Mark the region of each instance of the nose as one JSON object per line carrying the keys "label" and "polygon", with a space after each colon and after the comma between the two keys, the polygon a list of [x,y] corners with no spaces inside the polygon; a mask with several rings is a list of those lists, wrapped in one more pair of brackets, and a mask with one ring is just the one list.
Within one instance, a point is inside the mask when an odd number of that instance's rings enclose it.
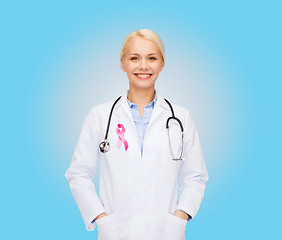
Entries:
{"label": "nose", "polygon": [[146,59],[142,59],[140,62],[140,67],[139,65],[140,69],[145,70],[149,69],[148,68],[148,65]]}

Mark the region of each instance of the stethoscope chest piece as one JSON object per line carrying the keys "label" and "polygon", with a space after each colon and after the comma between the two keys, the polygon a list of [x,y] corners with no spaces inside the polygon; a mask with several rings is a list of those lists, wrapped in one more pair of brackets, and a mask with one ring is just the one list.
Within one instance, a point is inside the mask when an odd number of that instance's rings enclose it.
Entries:
{"label": "stethoscope chest piece", "polygon": [[109,151],[110,149],[110,143],[106,140],[102,141],[99,145],[100,151],[103,153],[105,153]]}

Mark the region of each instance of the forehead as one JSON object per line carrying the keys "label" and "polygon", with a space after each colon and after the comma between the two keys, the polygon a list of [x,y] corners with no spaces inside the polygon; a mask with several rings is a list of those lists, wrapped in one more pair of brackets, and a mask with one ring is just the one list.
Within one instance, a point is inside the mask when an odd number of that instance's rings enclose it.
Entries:
{"label": "forehead", "polygon": [[156,53],[160,54],[160,51],[156,43],[151,40],[145,39],[143,39],[139,37],[135,37],[128,42],[127,50],[127,54],[136,53],[142,55],[144,55],[152,53]]}

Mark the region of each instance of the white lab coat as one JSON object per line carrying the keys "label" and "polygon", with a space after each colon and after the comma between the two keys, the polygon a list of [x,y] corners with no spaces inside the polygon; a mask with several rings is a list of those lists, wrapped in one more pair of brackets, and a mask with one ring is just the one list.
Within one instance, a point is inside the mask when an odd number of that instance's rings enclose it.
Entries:
{"label": "white lab coat", "polygon": [[[92,231],[98,225],[98,240],[185,240],[185,230],[187,221],[173,215],[177,209],[187,213],[193,218],[195,217],[204,195],[205,186],[208,176],[197,132],[189,111],[182,107],[172,104],[175,114],[182,122],[184,129],[184,148],[183,153],[184,161],[173,161],[170,150],[165,126],[167,118],[171,116],[171,109],[156,89],[157,98],[144,139],[143,152],[141,157],[140,145],[134,121],[127,100],[127,91],[123,94],[122,98],[118,101],[113,112],[108,137],[111,147],[110,151],[106,153],[100,153],[99,144],[104,138],[110,110],[114,101],[101,104],[92,108],[83,124],[78,142],[76,146],[71,165],[65,174],[76,202],[79,208],[87,230]],[[180,147],[180,129],[176,122],[170,121],[171,144],[175,155],[179,155]],[[125,131],[124,137],[128,143],[128,148],[126,152],[123,142],[119,149],[116,144],[119,138],[116,132],[117,124],[123,124]],[[93,181],[98,160],[100,160],[100,193],[98,197]],[[92,220],[102,212],[106,212],[108,216],[99,219],[91,224]]]}

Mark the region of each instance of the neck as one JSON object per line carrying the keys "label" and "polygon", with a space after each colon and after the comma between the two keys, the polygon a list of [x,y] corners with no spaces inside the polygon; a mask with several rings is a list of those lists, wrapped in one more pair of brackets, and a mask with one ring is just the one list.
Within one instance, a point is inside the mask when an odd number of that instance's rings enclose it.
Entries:
{"label": "neck", "polygon": [[153,101],[153,100],[155,96],[154,90],[154,86],[150,87],[152,88],[144,89],[137,89],[133,87],[129,87],[128,100],[133,103],[137,105],[139,108],[143,108],[148,104]]}

